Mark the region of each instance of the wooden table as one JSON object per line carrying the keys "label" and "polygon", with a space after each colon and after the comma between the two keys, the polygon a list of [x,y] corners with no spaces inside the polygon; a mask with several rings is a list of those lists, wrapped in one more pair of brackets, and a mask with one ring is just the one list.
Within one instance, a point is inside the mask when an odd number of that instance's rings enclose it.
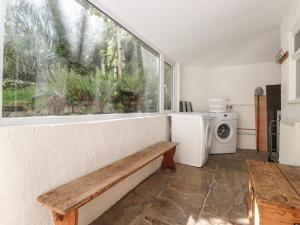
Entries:
{"label": "wooden table", "polygon": [[286,165],[258,162],[249,160],[247,161],[249,170],[249,184],[248,203],[250,224],[257,225],[300,225],[300,167]]}

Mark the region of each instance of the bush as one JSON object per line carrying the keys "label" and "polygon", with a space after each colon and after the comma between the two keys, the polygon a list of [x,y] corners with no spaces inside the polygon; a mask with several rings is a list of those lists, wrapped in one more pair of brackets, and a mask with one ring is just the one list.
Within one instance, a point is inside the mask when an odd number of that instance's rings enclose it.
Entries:
{"label": "bush", "polygon": [[92,85],[91,81],[89,77],[85,77],[78,74],[73,70],[69,70],[65,68],[56,70],[52,75],[48,77],[49,93],[50,96],[59,96],[62,98],[66,98],[68,103],[72,105],[77,105],[86,104],[90,103],[93,99],[93,94]]}
{"label": "bush", "polygon": [[127,76],[117,82],[116,94],[113,101],[114,102],[115,110],[120,113],[125,112],[125,113],[136,112],[138,111],[140,102],[141,101],[144,88],[144,79],[143,77],[135,76]]}
{"label": "bush", "polygon": [[90,105],[94,98],[93,93],[94,95],[94,91],[92,89],[92,85],[91,81],[89,77],[84,77],[78,74],[73,71],[72,71],[68,74],[67,78],[66,89],[67,87],[67,92],[66,96],[68,101],[73,105]]}
{"label": "bush", "polygon": [[[83,76],[71,69],[63,68],[54,72],[48,79],[49,93],[52,105],[51,108],[54,109],[56,114],[64,109],[63,103],[72,106],[83,106],[88,108],[79,110],[86,110],[104,113],[104,110],[109,111],[114,111],[122,113],[132,112],[136,112],[139,110],[144,110],[145,102],[149,103],[145,90],[145,78],[141,76],[126,76],[119,80],[115,78],[113,74],[106,74],[99,70],[94,73],[91,73],[86,76]],[[52,98],[55,96],[59,96],[59,98]]]}
{"label": "bush", "polygon": [[94,100],[99,108],[101,113],[103,113],[104,108],[107,104],[111,102],[113,98],[116,94],[116,89],[117,81],[112,74],[105,74],[101,72],[103,71],[97,70],[94,77],[92,78],[91,79],[91,86],[94,92]]}
{"label": "bush", "polygon": [[32,87],[36,84],[32,82],[28,82],[20,80],[4,79],[3,82],[3,89],[15,89],[17,87],[19,89],[25,88],[28,87]]}

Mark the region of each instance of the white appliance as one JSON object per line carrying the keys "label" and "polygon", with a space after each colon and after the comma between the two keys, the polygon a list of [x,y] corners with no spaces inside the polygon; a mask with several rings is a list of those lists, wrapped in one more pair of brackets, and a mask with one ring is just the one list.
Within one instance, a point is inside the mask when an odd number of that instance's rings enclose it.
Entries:
{"label": "white appliance", "polygon": [[214,113],[221,112],[226,112],[227,106],[227,101],[229,100],[222,98],[212,98],[208,99],[208,104],[209,112],[216,112]]}
{"label": "white appliance", "polygon": [[171,115],[171,134],[172,142],[178,143],[176,150],[175,157],[175,161],[182,164],[198,167],[202,167],[206,163],[208,159],[210,145],[211,141],[210,122],[209,117],[207,113],[177,113]]}
{"label": "white appliance", "polygon": [[210,150],[210,154],[215,154],[234,153],[236,152],[237,138],[237,114],[235,113],[209,113],[211,121],[212,139],[211,147]]}

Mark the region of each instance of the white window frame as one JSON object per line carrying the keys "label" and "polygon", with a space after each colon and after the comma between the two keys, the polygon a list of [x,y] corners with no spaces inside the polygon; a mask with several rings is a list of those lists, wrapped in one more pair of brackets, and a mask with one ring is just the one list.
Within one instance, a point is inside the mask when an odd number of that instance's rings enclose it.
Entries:
{"label": "white window frame", "polygon": [[107,120],[122,119],[140,117],[156,116],[160,114],[165,113],[164,108],[164,92],[163,88],[164,82],[164,62],[167,60],[168,63],[173,66],[174,72],[173,77],[174,75],[173,102],[173,112],[175,109],[176,104],[175,104],[177,96],[175,92],[176,83],[175,75],[176,71],[175,70],[176,67],[174,62],[167,57],[162,51],[137,32],[129,25],[118,17],[97,0],[86,0],[88,1],[113,20],[119,25],[131,33],[142,41],[159,54],[160,63],[159,102],[158,112],[152,113],[133,113],[111,114],[86,115],[66,116],[50,116],[28,117],[17,117],[7,118],[2,117],[2,106],[3,96],[2,92],[3,84],[3,66],[4,40],[5,7],[6,0],[2,0],[0,3],[0,67],[0,126],[30,125],[49,124],[60,124],[78,122],[89,122],[103,120]]}
{"label": "white window frame", "polygon": [[297,24],[294,27],[289,34],[288,41],[289,39],[289,50],[290,54],[289,65],[288,86],[288,103],[292,104],[299,103],[300,103],[300,97],[297,97],[296,94],[296,67],[297,65],[296,64],[297,60],[300,60],[300,47],[295,53],[295,49],[294,42],[295,36],[299,31],[300,33],[300,19]]}
{"label": "white window frame", "polygon": [[3,98],[2,94],[3,84],[3,67],[4,59],[3,55],[4,51],[4,31],[5,13],[5,6],[6,0],[2,0],[0,3],[0,123],[2,120],[2,108]]}

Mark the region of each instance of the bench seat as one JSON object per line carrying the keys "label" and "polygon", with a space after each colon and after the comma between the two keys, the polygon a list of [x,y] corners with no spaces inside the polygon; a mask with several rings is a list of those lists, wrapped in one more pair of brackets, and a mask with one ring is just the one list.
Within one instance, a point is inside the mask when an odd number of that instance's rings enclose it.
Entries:
{"label": "bench seat", "polygon": [[176,144],[169,142],[159,142],[136,153],[120,160],[112,164],[93,172],[68,183],[52,190],[38,197],[38,201],[43,204],[52,209],[54,217],[55,223],[61,225],[77,224],[77,220],[78,214],[77,209],[90,201],[120,182],[146,165],[163,155],[164,156],[161,167],[164,168],[169,168],[175,170],[175,164],[172,157],[175,155]]}

